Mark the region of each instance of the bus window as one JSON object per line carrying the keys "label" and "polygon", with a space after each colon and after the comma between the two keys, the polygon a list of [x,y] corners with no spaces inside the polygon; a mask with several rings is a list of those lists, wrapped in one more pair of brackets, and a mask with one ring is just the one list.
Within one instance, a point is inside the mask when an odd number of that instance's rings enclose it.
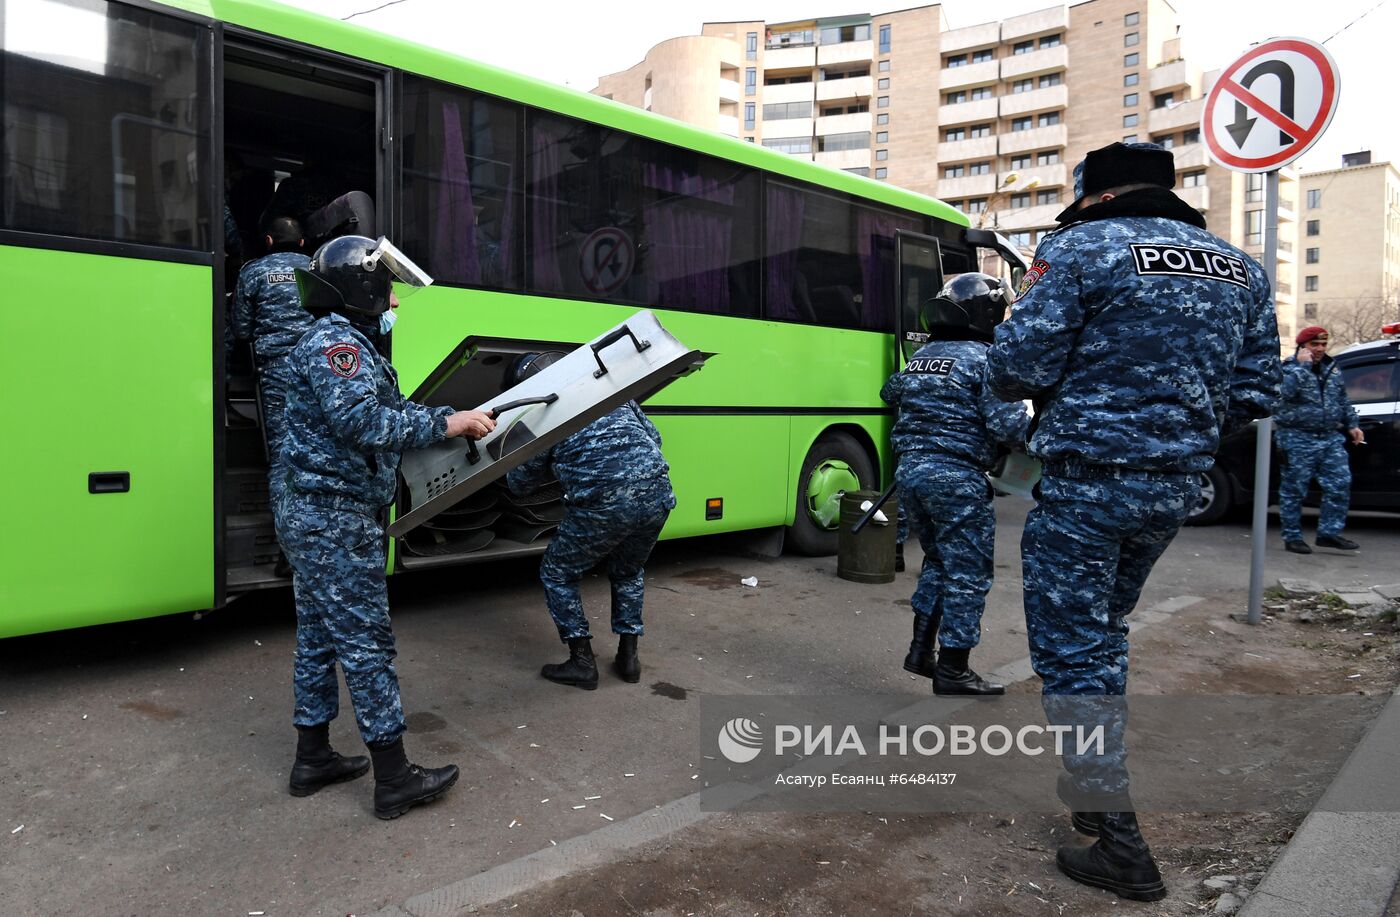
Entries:
{"label": "bus window", "polygon": [[406,75],[403,93],[403,159],[401,179],[404,249],[440,283],[519,291],[521,283],[520,155],[519,142],[522,108],[481,94]]}
{"label": "bus window", "polygon": [[209,96],[209,30],[200,25],[101,0],[4,0],[0,2],[3,48],[0,81],[4,120],[3,189],[0,193],[0,228],[209,251],[223,230],[221,221],[212,227],[202,183],[210,162]]}
{"label": "bus window", "polygon": [[735,316],[758,315],[758,176],[747,168],[617,131],[539,112],[530,118],[528,160],[529,289],[537,292]]}

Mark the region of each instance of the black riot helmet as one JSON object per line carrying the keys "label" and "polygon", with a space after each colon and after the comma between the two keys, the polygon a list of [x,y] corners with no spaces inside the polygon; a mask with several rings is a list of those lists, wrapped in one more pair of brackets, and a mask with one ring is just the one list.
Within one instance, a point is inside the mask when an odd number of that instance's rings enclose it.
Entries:
{"label": "black riot helmet", "polygon": [[338,237],[323,244],[316,252],[307,269],[296,268],[298,290],[303,307],[318,317],[331,312],[339,313],[355,322],[372,323],[375,318],[389,309],[393,282],[398,281],[413,289],[430,285],[433,280],[383,236],[376,240],[352,235]]}
{"label": "black riot helmet", "polygon": [[991,341],[995,327],[1003,320],[1011,299],[1008,286],[1000,279],[984,273],[971,272],[962,274],[947,282],[936,297],[925,303],[922,315],[923,328],[936,338],[952,339],[968,337],[974,339]]}
{"label": "black riot helmet", "polygon": [[566,356],[562,351],[545,351],[543,352],[527,352],[518,357],[511,365],[505,374],[504,383],[504,388],[508,389],[512,388]]}

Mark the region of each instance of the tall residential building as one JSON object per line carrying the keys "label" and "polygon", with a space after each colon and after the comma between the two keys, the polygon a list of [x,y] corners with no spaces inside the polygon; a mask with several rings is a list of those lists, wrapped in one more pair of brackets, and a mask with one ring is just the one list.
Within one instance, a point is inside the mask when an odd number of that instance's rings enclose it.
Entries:
{"label": "tall residential building", "polygon": [[1303,256],[1299,269],[1302,275],[1301,305],[1295,325],[1321,324],[1328,327],[1334,342],[1343,343],[1375,339],[1380,336],[1379,324],[1400,320],[1400,174],[1391,162],[1372,162],[1369,151],[1343,157],[1343,168],[1302,174],[1301,247]]}
{"label": "tall residential building", "polygon": [[[1183,57],[1177,14],[1167,0],[1089,0],[952,30],[939,4],[883,13],[777,23],[755,21],[704,23],[700,35],[672,38],[655,46],[639,65],[601,78],[593,92],[788,153],[941,198],[1030,251],[1072,198],[1072,167],[1089,150],[1120,140],[1152,140],[1174,149],[1179,195],[1205,215],[1209,229],[1262,260],[1264,248],[1264,176],[1233,173],[1209,161],[1198,130],[1204,99],[1215,77]],[[1294,333],[1297,174],[1284,169],[1280,185],[1279,252],[1275,290],[1284,335]]]}

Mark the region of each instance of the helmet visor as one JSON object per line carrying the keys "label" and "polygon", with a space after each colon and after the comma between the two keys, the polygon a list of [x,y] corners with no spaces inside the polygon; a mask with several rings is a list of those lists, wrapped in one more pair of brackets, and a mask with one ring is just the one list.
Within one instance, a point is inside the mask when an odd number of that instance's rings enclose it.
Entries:
{"label": "helmet visor", "polygon": [[395,281],[408,287],[399,294],[403,299],[416,290],[431,285],[434,280],[406,255],[385,237],[380,236],[374,249],[365,256],[364,265],[365,270],[372,271],[383,265],[389,269]]}

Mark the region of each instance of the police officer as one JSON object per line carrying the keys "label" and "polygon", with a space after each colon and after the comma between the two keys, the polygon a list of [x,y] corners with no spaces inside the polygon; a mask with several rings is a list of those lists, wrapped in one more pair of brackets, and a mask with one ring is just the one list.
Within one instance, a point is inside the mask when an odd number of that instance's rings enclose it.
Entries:
{"label": "police officer", "polygon": [[258,374],[262,419],[269,460],[269,487],[271,503],[275,512],[284,483],[285,473],[281,458],[281,447],[286,433],[285,392],[293,376],[293,369],[286,357],[313,322],[312,315],[302,307],[297,288],[295,270],[307,268],[311,260],[301,251],[304,244],[300,224],[292,217],[277,217],[269,223],[264,241],[270,253],[244,265],[239,274],[232,321],[235,339],[253,341],[256,370]]}
{"label": "police officer", "polygon": [[[565,517],[543,556],[540,573],[549,612],[563,641],[569,646],[569,657],[564,663],[543,665],[541,675],[550,681],[593,691],[598,685],[598,672],[591,646],[591,635],[580,597],[580,582],[584,574],[605,558],[611,587],[611,625],[619,639],[613,669],[621,679],[634,684],[641,679],[636,639],[643,634],[644,566],[676,501],[662,451],[659,431],[632,400],[508,473],[507,484],[511,492],[524,496],[556,477],[564,489]],[[509,389],[562,358],[559,352],[525,353],[512,365],[505,379]]]}
{"label": "police officer", "polygon": [[[1003,695],[1005,687],[984,680],[968,666],[969,651],[979,643],[981,617],[992,580],[995,527],[991,488],[984,473],[994,462],[996,445],[1023,446],[1030,420],[1023,404],[1003,402],[986,387],[986,353],[995,327],[1004,317],[1010,298],[1000,280],[982,273],[967,273],[950,280],[924,310],[924,325],[931,338],[881,390],[881,398],[899,410],[891,438],[899,461],[896,474],[901,508],[905,508],[925,554],[913,599],[913,638],[903,669],[932,679],[935,695]],[[935,636],[940,647],[935,664]]]}
{"label": "police officer", "polygon": [[1349,550],[1359,549],[1359,544],[1341,535],[1347,516],[1351,475],[1344,443],[1365,444],[1364,433],[1359,427],[1359,415],[1349,402],[1341,374],[1326,350],[1330,339],[1326,328],[1310,325],[1297,334],[1295,355],[1283,363],[1282,400],[1276,411],[1276,443],[1284,458],[1279,491],[1280,522],[1287,551],[1307,555],[1313,551],[1303,539],[1301,529],[1301,503],[1311,480],[1316,479],[1323,494],[1316,540],[1318,546]]}
{"label": "police officer", "polygon": [[402,397],[393,367],[378,352],[372,340],[389,329],[397,302],[390,283],[395,278],[417,286],[432,282],[387,241],[347,235],[322,245],[306,268],[295,269],[302,304],[317,319],[291,350],[286,413],[287,429],[280,458],[289,471],[276,519],[279,537],[293,569],[298,627],[293,681],[298,747],[289,785],[292,795],[310,795],[329,783],[358,777],[370,767],[365,757],[340,757],[328,744],[328,724],[338,713],[337,661],[343,670],[363,740],[370,750],[375,775],[374,812],[379,818],[393,818],[444,793],[458,778],[458,767],[424,768],[408,762],[401,739],[406,727],[393,660],[396,653],[388,612],[385,576],[386,542],[379,518],[393,496],[401,452],[464,434],[479,439],[495,426],[484,412],[423,407]]}
{"label": "police officer", "polygon": [[1127,621],[1148,575],[1199,496],[1198,474],[1210,467],[1222,432],[1271,413],[1280,385],[1276,321],[1266,276],[1254,259],[1207,232],[1201,215],[1174,195],[1174,159],[1155,143],[1114,144],[1090,152],[1074,171],[1076,201],[1059,215],[1059,227],[1041,241],[1009,319],[998,327],[988,358],[990,388],[1004,398],[1032,398],[1037,410],[1029,451],[1045,463],[1037,504],[1026,521],[1022,545],[1025,608],[1033,667],[1043,680],[1044,706],[1052,721],[1107,726],[1105,756],[1066,756],[1061,792],[1074,808],[1098,810],[1102,815],[1076,814],[1075,827],[1098,834],[1093,847],[1061,847],[1056,862],[1073,879],[1137,900],[1158,900],[1166,891],[1131,807],[1122,738],[1121,706],[1089,703],[1125,694],[1128,660]]}

